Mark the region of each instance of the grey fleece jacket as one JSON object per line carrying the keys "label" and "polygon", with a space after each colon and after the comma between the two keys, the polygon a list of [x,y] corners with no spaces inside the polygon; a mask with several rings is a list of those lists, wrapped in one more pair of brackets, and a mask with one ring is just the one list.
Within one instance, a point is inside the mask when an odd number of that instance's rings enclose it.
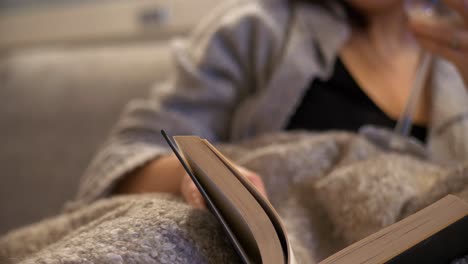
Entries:
{"label": "grey fleece jacket", "polygon": [[[232,1],[222,6],[208,18],[186,39],[173,41],[173,72],[166,82],[156,84],[148,97],[130,103],[105,145],[101,148],[85,173],[76,202],[72,207],[91,201],[105,195],[122,175],[168,151],[159,131],[164,128],[169,134],[195,134],[215,142],[230,142],[263,134],[282,130],[295,110],[310,81],[316,78],[326,79],[331,75],[337,54],[349,35],[350,30],[342,15],[334,16],[314,6],[305,4],[289,5],[286,0],[248,1]],[[437,59],[434,64],[431,82],[432,92],[431,113],[427,149],[434,161],[468,160],[468,93],[461,77],[452,65],[441,59]],[[345,13],[336,8],[338,14]]]}

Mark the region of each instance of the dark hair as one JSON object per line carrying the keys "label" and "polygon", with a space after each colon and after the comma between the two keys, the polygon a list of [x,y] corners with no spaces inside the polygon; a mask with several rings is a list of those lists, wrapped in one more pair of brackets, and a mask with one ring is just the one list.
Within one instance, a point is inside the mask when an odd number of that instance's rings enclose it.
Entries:
{"label": "dark hair", "polygon": [[367,20],[365,16],[361,12],[350,5],[350,4],[343,0],[334,0],[336,1],[328,0],[289,0],[295,3],[308,3],[319,6],[327,11],[332,13],[338,16],[333,9],[333,4],[337,4],[341,6],[345,10],[346,18],[350,24],[359,28],[364,28],[367,24]]}

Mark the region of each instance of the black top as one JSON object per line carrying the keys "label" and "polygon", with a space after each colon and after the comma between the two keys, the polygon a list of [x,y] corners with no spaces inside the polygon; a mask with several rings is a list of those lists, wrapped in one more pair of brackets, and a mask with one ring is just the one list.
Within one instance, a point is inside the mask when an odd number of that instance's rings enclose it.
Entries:
{"label": "black top", "polygon": [[[365,93],[359,86],[340,59],[338,59],[335,66],[334,72],[329,80],[325,81],[317,79],[312,82],[295,113],[291,118],[286,128],[287,130],[298,129],[302,129],[318,131],[333,130],[341,130],[357,132],[360,127],[367,124],[371,124],[392,129],[396,126],[396,121],[387,116]],[[413,125],[411,135],[424,142],[426,138],[427,130],[424,126]]]}

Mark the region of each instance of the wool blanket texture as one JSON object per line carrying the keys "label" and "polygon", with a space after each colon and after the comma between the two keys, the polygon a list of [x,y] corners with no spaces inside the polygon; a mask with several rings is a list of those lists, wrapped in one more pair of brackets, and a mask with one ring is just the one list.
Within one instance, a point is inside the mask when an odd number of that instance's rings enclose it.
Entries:
{"label": "wool blanket texture", "polygon": [[[424,148],[415,141],[408,140],[403,143],[405,147],[396,152],[380,147],[381,140],[389,135],[384,132],[377,132],[372,135],[337,132],[324,133],[292,132],[266,135],[254,139],[219,146],[220,150],[238,164],[259,173],[263,178],[271,202],[282,218],[295,252],[298,263],[316,263],[346,246],[427,206],[448,194],[454,194],[468,202],[468,161],[451,164],[436,164],[424,155]],[[195,209],[184,203],[180,198],[166,194],[136,194],[104,197],[52,218],[11,232],[0,238],[0,263],[87,263],[239,263],[240,261],[216,219],[207,210]],[[468,258],[461,257],[452,263],[467,263]]]}

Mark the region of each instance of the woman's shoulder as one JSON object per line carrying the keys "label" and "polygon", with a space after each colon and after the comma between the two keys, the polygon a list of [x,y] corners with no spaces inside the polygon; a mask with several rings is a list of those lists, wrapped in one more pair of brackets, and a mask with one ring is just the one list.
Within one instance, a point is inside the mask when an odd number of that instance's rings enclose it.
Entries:
{"label": "woman's shoulder", "polygon": [[195,42],[199,42],[218,33],[222,34],[228,32],[232,33],[241,32],[245,35],[249,33],[253,33],[259,35],[265,35],[266,32],[274,34],[276,37],[280,37],[288,25],[291,14],[292,7],[288,0],[228,0],[220,4],[197,26],[190,36],[190,39]]}
{"label": "woman's shoulder", "polygon": [[[189,37],[193,44],[197,45],[197,43],[205,44],[214,39],[217,40],[227,40],[232,44],[242,45],[248,42],[251,43],[263,44],[275,47],[282,47],[287,42],[289,35],[287,34],[289,30],[295,27],[300,27],[300,32],[308,32],[303,36],[298,37],[306,37],[305,35],[315,35],[314,38],[322,32],[337,29],[337,25],[342,23],[338,23],[336,17],[319,6],[308,3],[295,3],[291,0],[225,0],[208,16],[198,25]],[[331,34],[324,34],[325,37]]]}
{"label": "woman's shoulder", "polygon": [[210,17],[212,20],[223,23],[227,23],[250,18],[255,18],[262,20],[281,19],[277,22],[280,22],[289,15],[292,7],[291,1],[287,0],[225,0],[223,3],[219,4]]}

